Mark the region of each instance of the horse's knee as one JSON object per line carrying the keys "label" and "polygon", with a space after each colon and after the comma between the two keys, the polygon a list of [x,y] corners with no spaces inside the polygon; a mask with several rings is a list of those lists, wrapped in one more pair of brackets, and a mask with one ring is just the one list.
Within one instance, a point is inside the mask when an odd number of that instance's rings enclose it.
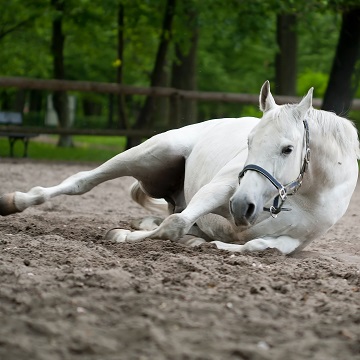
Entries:
{"label": "horse's knee", "polygon": [[177,240],[187,234],[193,224],[186,219],[185,217],[180,214],[172,214],[162,222],[158,229],[158,231],[156,235],[160,238],[173,240]]}

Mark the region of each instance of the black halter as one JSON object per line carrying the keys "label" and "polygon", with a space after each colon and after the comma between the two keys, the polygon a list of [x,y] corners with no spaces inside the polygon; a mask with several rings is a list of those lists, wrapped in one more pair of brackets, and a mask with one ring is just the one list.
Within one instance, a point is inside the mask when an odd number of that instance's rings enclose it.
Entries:
{"label": "black halter", "polygon": [[268,208],[264,207],[263,210],[265,211],[269,211],[272,217],[276,218],[278,214],[282,211],[290,211],[291,209],[282,207],[288,195],[294,195],[298,190],[301,186],[304,174],[306,172],[310,159],[310,145],[309,147],[310,140],[309,129],[307,119],[303,120],[305,134],[304,132],[305,144],[305,154],[301,168],[299,176],[295,180],[291,182],[286,185],[282,185],[279,181],[263,168],[257,165],[251,164],[245,166],[243,170],[239,174],[238,178],[240,184],[241,179],[248,170],[256,171],[261,174],[269,180],[278,190],[278,195],[274,198],[273,205]]}

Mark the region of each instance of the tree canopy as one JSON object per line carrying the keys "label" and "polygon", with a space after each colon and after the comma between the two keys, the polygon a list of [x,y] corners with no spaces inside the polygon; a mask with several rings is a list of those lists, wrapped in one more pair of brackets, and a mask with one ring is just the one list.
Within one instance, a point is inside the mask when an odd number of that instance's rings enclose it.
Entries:
{"label": "tree canopy", "polygon": [[[162,80],[164,86],[170,85],[175,74],[174,65],[184,62],[186,57],[194,57],[191,63],[193,80],[187,83],[198,90],[253,93],[257,93],[264,80],[271,80],[275,94],[277,90],[275,61],[277,53],[287,50],[280,49],[276,39],[277,17],[289,14],[295,15],[296,19],[293,29],[297,39],[296,68],[296,94],[303,95],[309,87],[315,86],[315,96],[320,97],[324,96],[332,66],[342,22],[342,14],[360,6],[358,0],[314,0],[306,1],[284,0],[256,0],[252,1],[230,0],[226,2],[218,0],[190,0],[176,1],[172,25],[162,36],[165,8],[170,0],[109,0],[105,2],[98,0],[56,0],[64,5],[61,12],[51,5],[54,0],[30,0],[25,3],[20,0],[2,1],[0,20],[0,75],[42,78],[52,78],[54,73],[51,47],[52,39],[52,23],[61,16],[64,39],[64,78],[74,80],[87,80],[111,82],[118,81],[117,70],[122,67],[122,82],[126,84],[150,86],[161,36],[170,41],[162,66],[164,74]],[[221,105],[201,104],[198,120],[224,114]],[[126,99],[127,111],[134,125],[144,99],[133,97]],[[122,59],[118,56],[119,27],[118,10],[120,5],[123,10],[123,23],[120,33],[123,38]],[[233,116],[239,115],[241,109],[229,105]],[[108,107],[107,100],[97,99]],[[356,69],[360,69],[358,56]],[[92,100],[98,98],[94,93]]]}

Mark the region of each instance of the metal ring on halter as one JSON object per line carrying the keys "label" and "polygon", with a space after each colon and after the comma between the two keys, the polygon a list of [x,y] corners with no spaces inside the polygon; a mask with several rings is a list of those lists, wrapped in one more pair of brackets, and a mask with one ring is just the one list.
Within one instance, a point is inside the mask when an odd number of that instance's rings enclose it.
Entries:
{"label": "metal ring on halter", "polygon": [[279,189],[279,195],[282,200],[285,201],[285,200],[287,196],[287,191],[285,187],[283,187]]}

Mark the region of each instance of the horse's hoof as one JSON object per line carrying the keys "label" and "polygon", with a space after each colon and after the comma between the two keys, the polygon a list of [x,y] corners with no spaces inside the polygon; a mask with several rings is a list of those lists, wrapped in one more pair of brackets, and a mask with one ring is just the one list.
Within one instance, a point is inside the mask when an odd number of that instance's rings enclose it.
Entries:
{"label": "horse's hoof", "polygon": [[121,243],[125,242],[128,234],[132,232],[129,230],[121,229],[117,228],[113,228],[107,232],[105,236],[105,240],[110,241],[116,243]]}
{"label": "horse's hoof", "polygon": [[10,194],[5,194],[0,197],[0,214],[1,216],[5,216],[19,212],[20,212],[16,207],[14,201],[14,197],[15,193],[8,193]]}

